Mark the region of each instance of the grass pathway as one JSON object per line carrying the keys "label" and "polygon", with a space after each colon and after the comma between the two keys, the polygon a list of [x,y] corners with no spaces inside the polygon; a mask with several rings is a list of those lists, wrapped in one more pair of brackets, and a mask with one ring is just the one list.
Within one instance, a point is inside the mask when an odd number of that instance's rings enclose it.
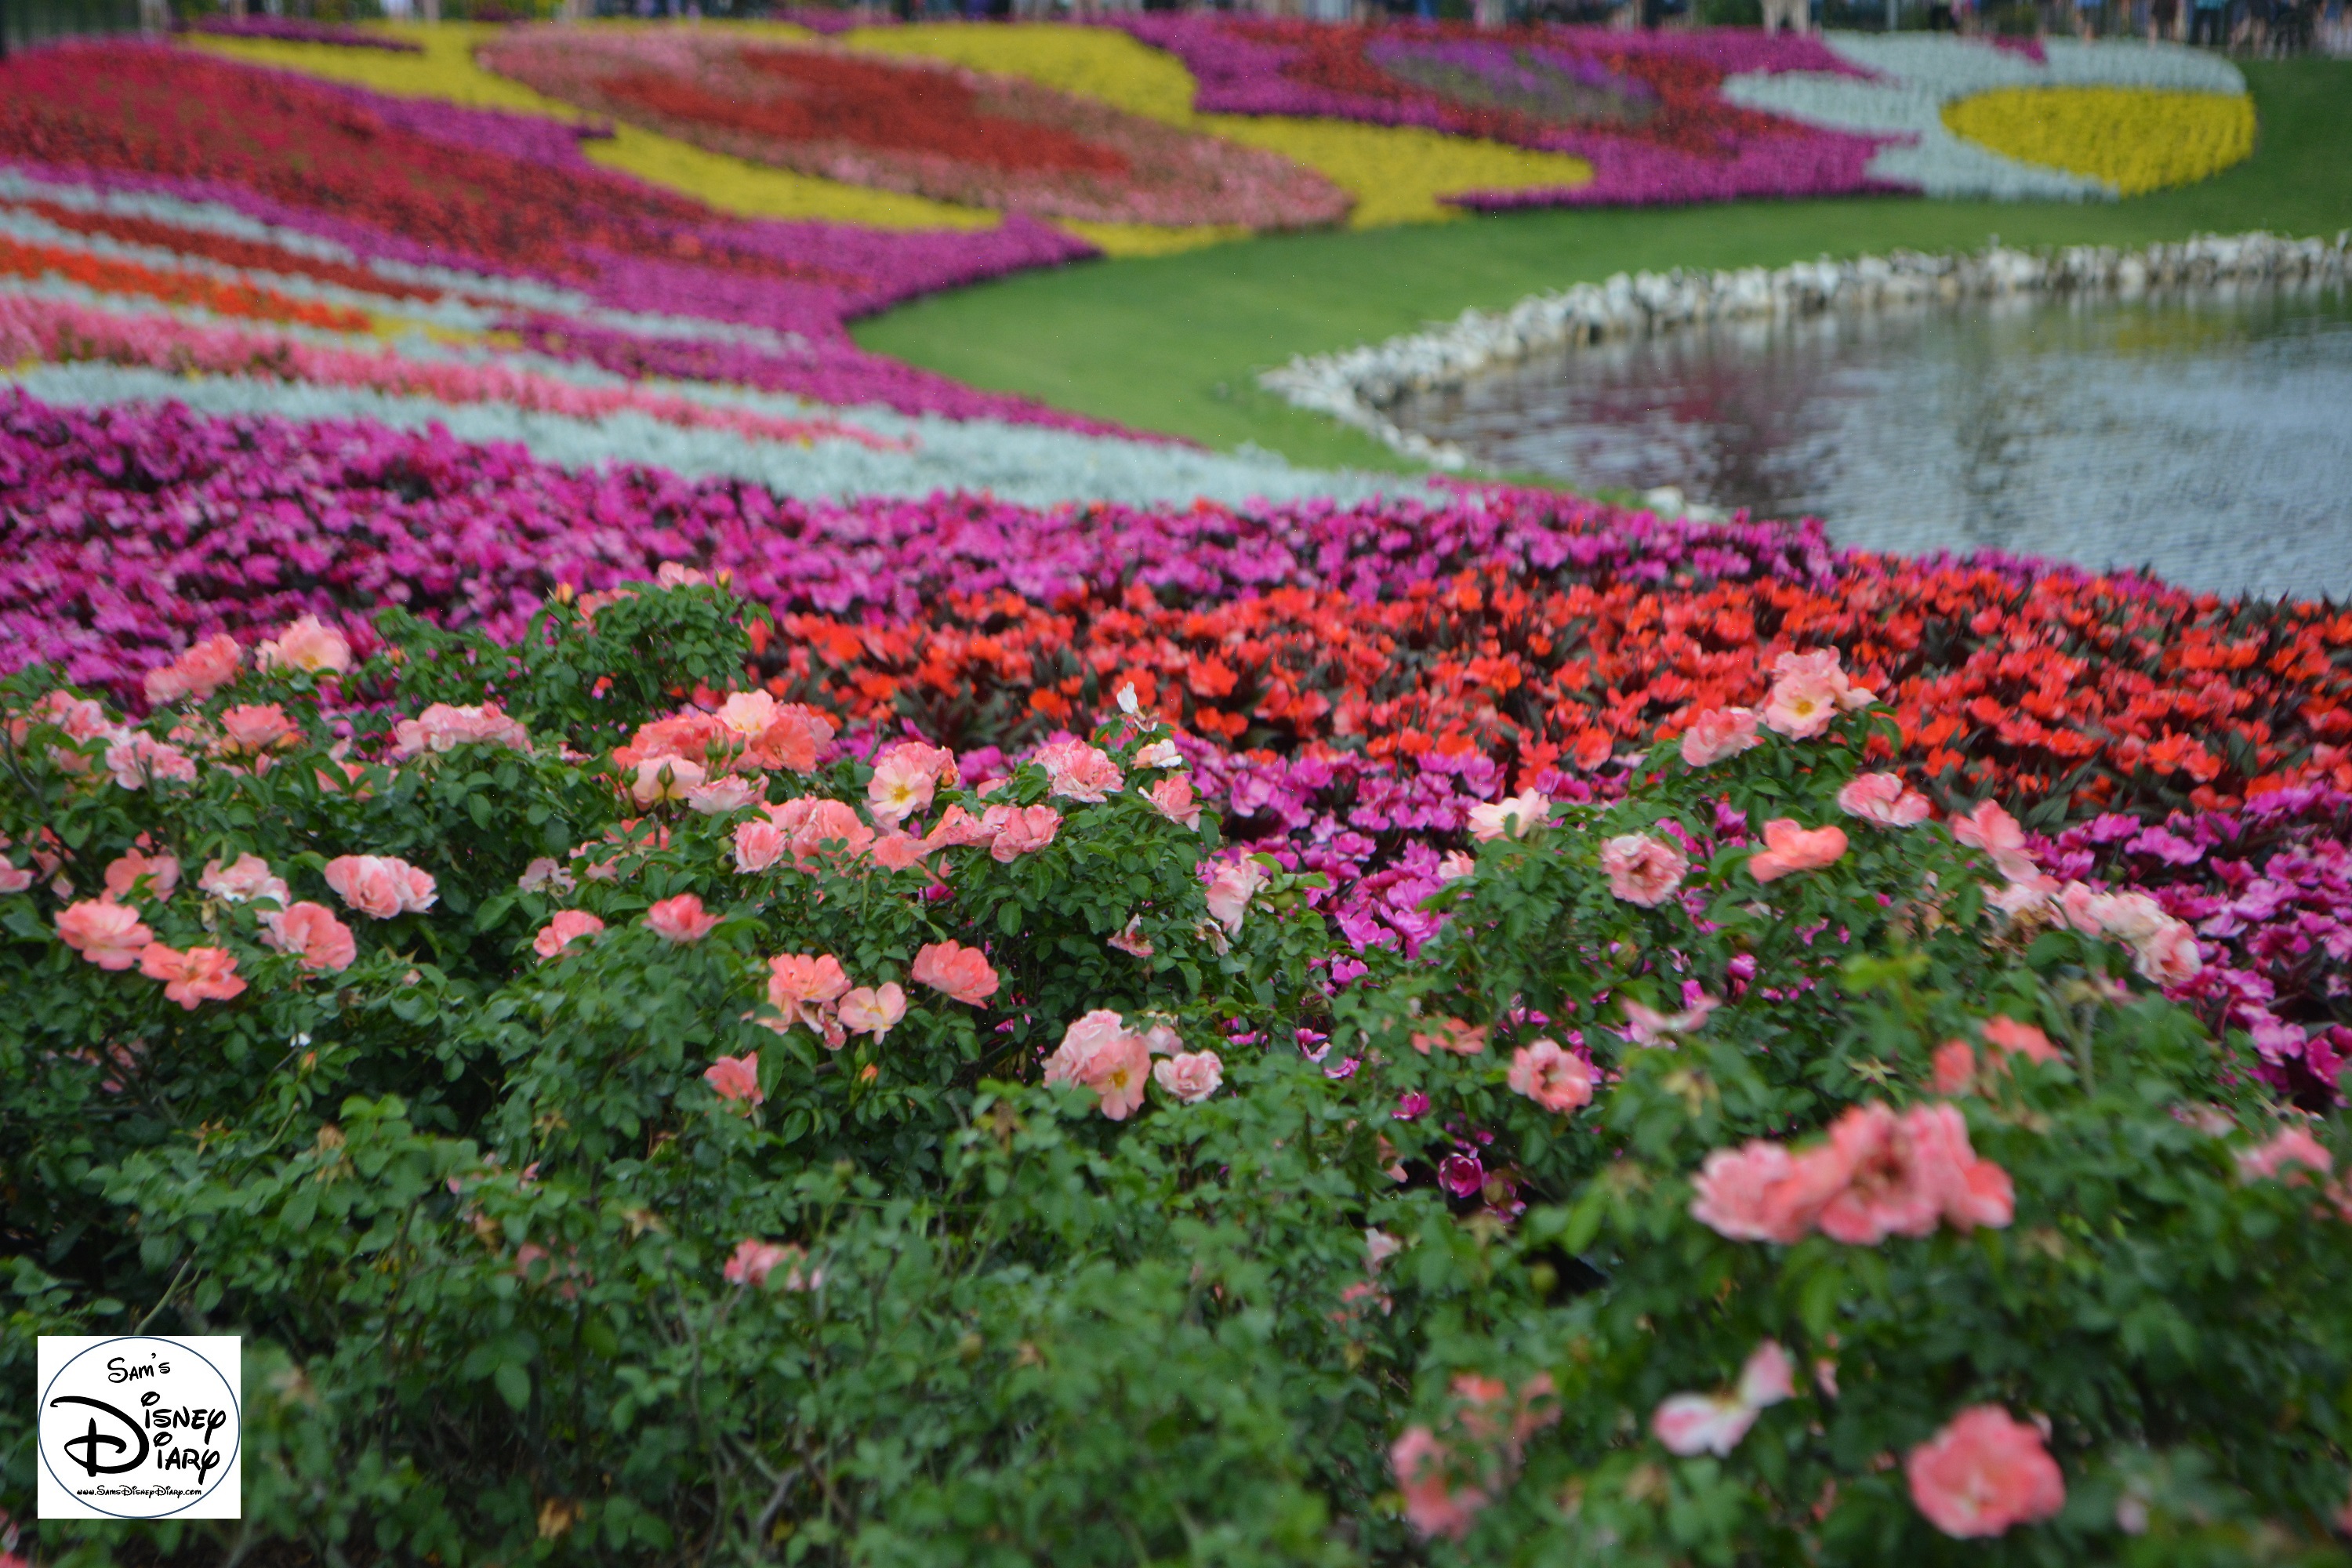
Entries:
{"label": "grass pathway", "polygon": [[1160,258],[1095,263],[1020,276],[908,304],[855,329],[860,343],[982,387],[1026,394],[1087,415],[1193,437],[1224,449],[1253,441],[1302,463],[1394,468],[1399,460],[1370,441],[1259,392],[1254,373],[1289,357],[1391,335],[1473,307],[1496,309],[1531,292],[1628,270],[1780,264],[1825,254],[1979,247],[1993,235],[2011,244],[2144,243],[2257,228],[2310,236],[2352,226],[2352,61],[2310,60],[2246,66],[2261,119],[2260,145],[2248,163],[2199,185],[2106,204],[2074,205],[1865,198],[1629,211],[1528,213],[1419,226],[1260,239]]}

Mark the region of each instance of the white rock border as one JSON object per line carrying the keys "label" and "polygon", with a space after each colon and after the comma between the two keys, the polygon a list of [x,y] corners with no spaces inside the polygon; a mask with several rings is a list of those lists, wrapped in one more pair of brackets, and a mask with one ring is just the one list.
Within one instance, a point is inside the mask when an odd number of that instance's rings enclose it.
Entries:
{"label": "white rock border", "polygon": [[2041,254],[1993,245],[1979,254],[1933,255],[1910,252],[1730,271],[1617,274],[1605,281],[1529,297],[1498,314],[1466,310],[1456,321],[1374,344],[1292,361],[1260,374],[1258,384],[1291,403],[1364,431],[1406,457],[1451,472],[1470,466],[1466,451],[1398,426],[1384,412],[1404,395],[1462,384],[1478,374],[1543,353],[1612,338],[1651,334],[1712,321],[1809,315],[1828,310],[1922,304],[2027,292],[2110,293],[2122,297],[2231,281],[2334,281],[2352,278],[2352,229],[2326,240],[2289,238],[2259,231],[2232,237],[2203,236],[2135,250],[2075,246]]}

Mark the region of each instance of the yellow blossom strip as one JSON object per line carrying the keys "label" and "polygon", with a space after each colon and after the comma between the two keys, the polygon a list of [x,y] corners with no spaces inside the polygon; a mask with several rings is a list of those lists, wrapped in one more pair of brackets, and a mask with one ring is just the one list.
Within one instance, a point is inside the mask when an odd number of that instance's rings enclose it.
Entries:
{"label": "yellow blossom strip", "polygon": [[2257,121],[2251,98],[2217,93],[2114,87],[2032,87],[1995,89],[1950,103],[1941,112],[1950,132],[2012,158],[2104,181],[2126,196],[2202,180],[2252,155]]}

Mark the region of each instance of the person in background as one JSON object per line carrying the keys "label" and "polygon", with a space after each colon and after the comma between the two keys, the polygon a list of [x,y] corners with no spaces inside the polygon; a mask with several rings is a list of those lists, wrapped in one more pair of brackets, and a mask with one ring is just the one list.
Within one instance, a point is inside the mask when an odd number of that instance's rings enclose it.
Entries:
{"label": "person in background", "polygon": [[1762,27],[1768,35],[1781,32],[1785,23],[1786,30],[1801,36],[1809,31],[1808,0],[1762,0]]}
{"label": "person in background", "polygon": [[2216,47],[2225,47],[2228,40],[2225,26],[2226,8],[2225,0],[2192,0],[2188,40],[2190,45],[2209,44]]}
{"label": "person in background", "polygon": [[2149,42],[2179,41],[2179,0],[2147,0],[2147,36]]}

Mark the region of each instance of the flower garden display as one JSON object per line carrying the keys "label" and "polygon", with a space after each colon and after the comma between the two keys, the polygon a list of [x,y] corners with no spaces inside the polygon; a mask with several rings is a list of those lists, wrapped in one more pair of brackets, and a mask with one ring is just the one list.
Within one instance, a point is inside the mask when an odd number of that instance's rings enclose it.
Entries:
{"label": "flower garden display", "polygon": [[[273,621],[247,596],[241,634],[189,636],[115,705],[28,671],[1,687],[0,912],[12,1012],[0,1029],[10,1235],[66,1240],[15,1257],[5,1363],[22,1372],[35,1331],[99,1331],[121,1310],[246,1334],[246,1538],[423,1554],[662,1555],[690,1541],[945,1563],[1008,1549],[1078,1563],[1178,1552],[1202,1529],[1255,1544],[1242,1561],[1467,1560],[1521,1545],[1563,1561],[1674,1562],[1688,1552],[1846,1563],[1980,1542],[2000,1554],[2321,1561],[2347,1480],[2327,1436],[2347,1356],[2337,1283],[2352,1252],[2332,1124],[2266,1096],[2260,1040],[2217,1047],[2158,988],[2194,993],[2214,967],[2170,901],[2081,880],[2124,836],[2094,823],[2079,849],[2036,841],[1990,795],[1942,819],[1888,772],[1903,728],[1830,647],[1744,652],[1755,693],[1622,770],[1500,781],[1475,750],[1441,769],[1399,857],[1415,941],[1353,943],[1305,834],[1249,855],[1226,834],[1271,805],[1248,760],[1170,731],[1115,666],[1044,746],[940,745],[795,700],[797,656],[846,641],[769,616],[672,560],[647,577],[608,560],[593,589],[489,595],[509,645],[401,613]],[[2314,793],[2138,833],[2132,853],[2186,867],[2173,843],[2268,856],[2265,879],[2324,904],[2341,870],[2343,809]],[[1585,531],[1465,513],[1430,536],[1622,565],[1759,558],[1591,508]],[[1421,572],[1375,515],[1292,522],[1329,535],[1321,569]],[[112,1535],[12,1520],[29,1550],[107,1560]],[[24,1503],[29,1419],[0,1412],[0,1488]],[[2280,930],[2245,880],[2221,914]],[[1780,543],[1793,582],[1834,567]]]}
{"label": "flower garden display", "polygon": [[[1108,428],[861,353],[842,322],[896,299],[1087,251],[1034,218],[929,227],[753,218],[609,166],[511,82],[467,106],[217,58],[227,45],[62,45],[0,67],[0,1377],[25,1385],[40,1334],[242,1334],[244,1520],[130,1528],[33,1520],[30,1409],[0,1400],[0,1562],[583,1562],[1456,1563],[2336,1563],[2352,1510],[2343,1077],[2352,1047],[2352,616],[2332,604],[2246,604],[2013,558],[1900,560],[1832,549],[1815,523],[1680,521],[1517,487],[1317,474]],[[1690,83],[1759,70],[1865,81],[1835,44],[1463,42],[1412,27],[1317,68],[1352,92],[1349,58],[1487,127],[1601,123],[1652,163],[1591,155],[1596,183],[1765,145],[1873,145],[1715,108]],[[1562,331],[1996,273],[2103,287],[2175,269],[2340,266],[2342,248],[2241,240],[2172,250],[1625,282],[1545,318]],[[437,33],[417,55],[320,47],[371,80],[457,80]],[[1013,164],[1093,155],[1076,135],[1014,145]],[[1453,363],[1454,338],[1381,371]]]}
{"label": "flower garden display", "polygon": [[940,65],[882,61],[843,49],[776,45],[682,33],[577,35],[576,29],[551,27],[515,32],[483,49],[484,63],[552,97],[735,155],[843,180],[1045,217],[1175,226],[1223,224],[1266,229],[1328,224],[1346,216],[1347,198],[1326,180],[1274,155],[1189,133],[1013,77],[984,76]]}

